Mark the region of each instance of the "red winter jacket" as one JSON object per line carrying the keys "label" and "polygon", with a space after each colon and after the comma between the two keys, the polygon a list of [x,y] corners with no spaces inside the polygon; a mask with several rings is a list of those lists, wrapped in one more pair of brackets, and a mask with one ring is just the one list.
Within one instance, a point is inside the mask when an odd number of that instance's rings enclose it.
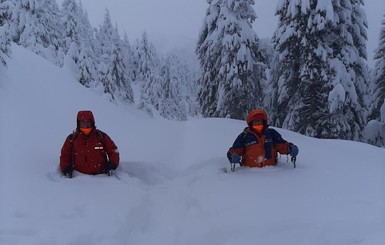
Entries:
{"label": "red winter jacket", "polygon": [[93,115],[91,111],[79,111],[77,118],[77,124],[81,120],[91,120],[93,124],[93,129],[90,135],[86,135],[82,134],[78,126],[75,132],[67,137],[61,150],[60,163],[60,168],[62,172],[69,168],[73,167],[73,169],[85,174],[98,174],[105,173],[105,164],[108,160],[116,169],[119,164],[119,153],[116,145],[108,135],[101,131],[96,129]]}

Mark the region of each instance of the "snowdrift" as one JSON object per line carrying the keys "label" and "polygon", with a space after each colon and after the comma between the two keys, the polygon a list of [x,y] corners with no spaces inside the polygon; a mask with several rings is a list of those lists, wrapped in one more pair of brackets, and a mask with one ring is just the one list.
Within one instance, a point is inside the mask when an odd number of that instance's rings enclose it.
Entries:
{"label": "snowdrift", "polygon": [[[132,107],[112,104],[107,98],[97,92],[83,87],[74,80],[70,69],[61,69],[20,47],[15,46],[7,70],[1,71],[0,78],[0,244],[114,245],[127,244],[212,245],[217,244],[304,244],[362,244],[366,245],[385,244],[385,150],[362,143],[336,140],[322,140],[305,137],[289,131],[277,129],[286,139],[297,144],[300,150],[295,170],[285,156],[280,157],[279,166],[259,169],[242,168],[231,174],[224,173],[221,169],[227,165],[226,152],[246,124],[242,121],[223,119],[199,119],[182,122],[169,121],[159,118],[152,119]],[[73,179],[63,179],[57,171],[60,150],[65,138],[75,127],[76,111],[85,109],[93,110],[98,128],[108,133],[119,147],[122,162],[117,172],[119,178],[104,176],[88,176],[76,173]]]}

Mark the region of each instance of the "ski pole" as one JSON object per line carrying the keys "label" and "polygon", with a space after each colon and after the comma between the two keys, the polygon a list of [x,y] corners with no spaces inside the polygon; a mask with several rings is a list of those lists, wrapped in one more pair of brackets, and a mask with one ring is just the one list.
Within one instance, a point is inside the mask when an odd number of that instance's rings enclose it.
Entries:
{"label": "ski pole", "polygon": [[291,157],[291,161],[293,164],[294,168],[296,168],[296,157]]}
{"label": "ski pole", "polygon": [[231,171],[234,172],[235,170],[235,166],[236,164],[235,163],[231,163]]}

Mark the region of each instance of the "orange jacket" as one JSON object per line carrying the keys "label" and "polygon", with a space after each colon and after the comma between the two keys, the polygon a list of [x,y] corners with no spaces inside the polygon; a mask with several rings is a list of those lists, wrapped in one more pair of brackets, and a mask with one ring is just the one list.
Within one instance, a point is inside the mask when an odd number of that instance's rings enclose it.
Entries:
{"label": "orange jacket", "polygon": [[229,150],[227,155],[230,160],[231,155],[235,153],[242,156],[241,164],[245,166],[254,167],[262,167],[270,165],[276,165],[277,161],[277,153],[284,154],[288,154],[288,148],[290,144],[289,142],[285,141],[277,131],[273,129],[267,128],[263,134],[257,134],[254,130],[247,127],[242,133],[238,136],[233,145]]}
{"label": "orange jacket", "polygon": [[[267,119],[267,113],[263,110],[254,110],[249,113],[246,119],[248,126],[237,138],[232,147],[227,151],[227,156],[230,160],[232,154],[237,154],[242,157],[241,164],[250,167],[261,167],[271,165],[276,165],[277,161],[277,153],[284,154],[288,154],[288,148],[291,143],[287,142],[276,130],[268,128]],[[262,119],[264,123],[264,127],[261,133],[258,133],[251,127],[252,121],[257,119]]]}

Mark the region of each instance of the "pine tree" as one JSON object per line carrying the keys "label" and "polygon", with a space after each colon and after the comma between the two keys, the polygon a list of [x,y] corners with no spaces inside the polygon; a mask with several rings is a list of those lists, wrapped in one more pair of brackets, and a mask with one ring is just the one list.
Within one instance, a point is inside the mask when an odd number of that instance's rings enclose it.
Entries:
{"label": "pine tree", "polygon": [[[190,58],[187,54],[182,54],[184,55],[174,53],[168,55],[170,60],[170,65],[173,75],[178,82],[181,95],[182,95],[182,101],[179,103],[184,104],[187,116],[196,117],[201,115],[199,102],[198,99],[198,95],[200,88],[198,81],[200,75],[200,71],[199,64],[195,56]],[[179,118],[179,120],[185,120],[180,118]]]}
{"label": "pine tree", "polygon": [[158,110],[161,116],[168,119],[187,120],[187,113],[185,101],[186,95],[182,90],[183,82],[182,78],[180,71],[182,60],[175,56],[170,54],[165,60],[161,69],[160,74],[160,94],[158,106]]}
{"label": "pine tree", "polygon": [[113,100],[119,99],[126,103],[133,103],[133,93],[130,81],[126,73],[124,61],[124,54],[122,52],[122,44],[117,29],[112,26],[110,15],[108,10],[106,10],[104,21],[97,33],[98,46],[99,48],[97,54],[99,58],[100,56],[98,69],[99,73],[99,79],[104,88],[104,92],[111,95]]}
{"label": "pine tree", "polygon": [[76,3],[75,0],[66,0],[62,2],[63,26],[64,37],[63,46],[64,44],[63,50],[73,61],[79,70],[77,80],[83,85],[87,87],[95,86],[97,78],[95,53],[93,49],[94,43],[93,29],[89,22],[87,15],[83,10],[81,6]]}
{"label": "pine tree", "polygon": [[81,39],[81,29],[80,25],[81,23],[80,19],[83,14],[75,0],[64,0],[62,3],[62,11],[63,15],[62,22],[64,24],[63,29],[64,34],[63,45],[64,50],[65,54],[69,54],[76,64],[78,62],[78,58],[81,48],[80,48],[82,40]]}
{"label": "pine tree", "polygon": [[0,61],[2,66],[6,66],[6,58],[10,56],[11,51],[10,46],[11,46],[10,31],[10,21],[14,4],[9,0],[1,0],[0,3]]}
{"label": "pine tree", "polygon": [[[327,85],[329,70],[323,57],[327,51],[323,44],[322,36],[325,27],[330,27],[325,24],[326,12],[321,9],[314,12],[316,1],[313,1],[311,5],[306,1],[299,2],[295,5],[293,1],[283,1],[277,12],[279,19],[279,26],[273,37],[274,46],[276,53],[273,63],[272,73],[273,89],[274,93],[273,98],[273,120],[277,126],[281,126],[286,128],[312,136],[321,137],[326,127],[324,116],[326,112],[327,98]],[[314,21],[317,18],[321,20],[319,23]],[[325,25],[323,29],[321,25]]]}
{"label": "pine tree", "polygon": [[[363,88],[367,86],[368,69],[366,65],[366,42],[367,38],[366,34],[367,24],[366,17],[363,7],[364,4],[362,0],[341,0],[334,7],[337,11],[338,18],[335,23],[334,33],[330,33],[329,36],[331,38],[329,47],[335,52],[330,54],[330,66],[335,73],[331,84],[333,88],[329,95],[332,128],[335,129],[333,136],[344,139],[360,140],[361,136],[361,132],[364,124],[363,113],[364,115],[363,100],[363,96],[365,92]],[[341,92],[345,92],[345,96],[338,96],[333,98],[333,94],[341,94]]]}
{"label": "pine tree", "polygon": [[369,116],[368,121],[369,121],[364,130],[364,140],[369,143],[379,146],[385,146],[385,15],[382,21],[382,27],[380,31],[379,40],[379,44],[375,51],[374,59],[375,65],[371,75],[370,93],[369,108]]}
{"label": "pine tree", "polygon": [[62,40],[60,24],[60,12],[55,0],[22,0],[16,1],[16,5],[12,17],[13,27],[15,31],[13,34],[13,41],[31,50],[37,54],[60,66],[63,64],[63,54],[61,40]]}
{"label": "pine tree", "polygon": [[251,109],[262,106],[264,91],[262,91],[266,78],[265,73],[266,67],[264,58],[259,49],[259,40],[256,34],[252,28],[252,24],[257,17],[253,8],[254,0],[208,0],[209,5],[197,46],[196,52],[201,65],[203,74],[200,79],[201,89],[199,96],[200,103],[202,107],[203,115],[207,117],[227,117],[240,119],[244,119]]}
{"label": "pine tree", "polygon": [[380,110],[381,106],[385,103],[385,15],[382,21],[382,27],[380,33],[379,40],[379,44],[375,51],[374,59],[375,63],[374,69],[371,78],[372,78],[370,98],[372,98],[370,105],[370,112],[369,119],[378,120],[380,119]]}
{"label": "pine tree", "polygon": [[79,79],[80,83],[88,87],[96,87],[98,79],[97,68],[96,47],[97,43],[94,34],[94,29],[91,25],[88,18],[87,12],[83,11],[81,4],[79,6],[81,15],[80,22],[80,31],[81,35],[80,36],[81,40],[80,45],[80,51],[78,64],[80,72]]}
{"label": "pine tree", "polygon": [[275,125],[290,129],[308,135],[325,138],[338,138],[359,140],[363,122],[363,97],[368,69],[366,63],[365,43],[366,39],[366,21],[362,6],[362,1],[341,0],[329,1],[311,0],[293,1],[285,0],[278,5],[279,25],[273,39],[276,53],[273,61],[272,78],[274,91],[273,104],[274,112],[273,116]]}
{"label": "pine tree", "polygon": [[127,66],[126,68],[127,60],[126,56],[131,55],[130,53],[126,53],[126,47],[124,42],[120,38],[118,34],[118,28],[116,25],[115,30],[115,35],[113,37],[114,46],[112,60],[112,76],[113,82],[116,87],[115,92],[118,96],[122,100],[131,104],[134,102],[134,98],[133,91],[131,85],[131,78],[129,75],[129,71]]}
{"label": "pine tree", "polygon": [[134,81],[134,70],[133,53],[132,48],[130,43],[126,32],[125,31],[124,36],[122,43],[122,52],[124,55],[124,64],[129,81]]}
{"label": "pine tree", "polygon": [[141,39],[137,41],[133,56],[135,69],[134,72],[134,78],[136,82],[140,84],[141,91],[140,96],[138,107],[141,110],[146,111],[149,115],[154,116],[154,109],[158,110],[159,106],[159,102],[161,87],[160,69],[161,65],[161,59],[157,52],[155,47],[148,39],[147,33],[144,32]]}

